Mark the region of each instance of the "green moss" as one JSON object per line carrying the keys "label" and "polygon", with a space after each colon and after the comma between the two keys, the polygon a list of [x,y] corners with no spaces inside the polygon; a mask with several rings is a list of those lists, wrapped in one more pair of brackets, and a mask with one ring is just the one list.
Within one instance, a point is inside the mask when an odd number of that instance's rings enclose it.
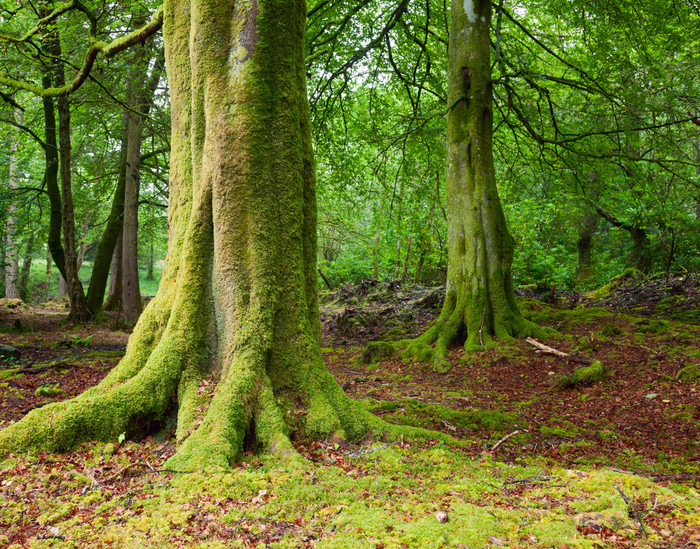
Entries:
{"label": "green moss", "polygon": [[602,380],[610,374],[601,361],[595,360],[588,366],[578,368],[569,375],[561,378],[557,381],[557,385],[562,388],[570,388],[587,386]]}
{"label": "green moss", "polygon": [[120,357],[124,356],[125,350],[105,350],[103,351],[93,351],[80,355],[84,358],[107,358]]}
{"label": "green moss", "polygon": [[628,268],[619,275],[612,278],[609,283],[589,294],[590,297],[594,299],[601,299],[607,297],[610,293],[629,282],[640,280],[644,276],[642,272],[633,268]]}
{"label": "green moss", "polygon": [[20,368],[8,368],[10,369],[6,369],[0,370],[0,379],[10,379],[19,374]]}
{"label": "green moss", "polygon": [[663,320],[656,320],[640,319],[636,324],[638,331],[642,333],[659,333],[667,331],[669,328],[669,323]]}
{"label": "green moss", "polygon": [[614,336],[623,334],[624,330],[617,325],[608,323],[604,325],[601,331],[602,335],[609,337],[613,337]]}
{"label": "green moss", "polygon": [[35,395],[39,397],[61,397],[66,395],[65,391],[59,388],[56,383],[56,385],[45,385],[40,387],[35,390]]}
{"label": "green moss", "polygon": [[676,374],[676,378],[680,380],[693,382],[700,380],[700,365],[696,364],[688,364]]}
{"label": "green moss", "polygon": [[367,344],[363,350],[360,360],[361,364],[373,364],[383,359],[388,358],[394,355],[396,351],[392,344],[384,341],[375,341]]}

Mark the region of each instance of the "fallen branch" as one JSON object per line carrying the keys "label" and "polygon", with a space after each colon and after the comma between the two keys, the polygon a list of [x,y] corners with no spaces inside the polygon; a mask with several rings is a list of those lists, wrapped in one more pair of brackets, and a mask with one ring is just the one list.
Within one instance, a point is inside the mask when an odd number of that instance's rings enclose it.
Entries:
{"label": "fallen branch", "polygon": [[633,514],[638,524],[640,532],[645,539],[648,539],[648,536],[644,527],[644,525],[637,511],[631,501],[619,487],[614,486],[616,490],[617,490],[628,507],[630,513]]}
{"label": "fallen branch", "polygon": [[61,367],[64,368],[69,368],[75,366],[74,364],[67,362],[61,361],[34,367],[23,367],[18,370],[17,374],[28,374],[30,375],[42,373],[52,369]]}
{"label": "fallen branch", "polygon": [[511,438],[519,434],[524,432],[528,432],[527,430],[520,428],[517,429],[517,430],[510,433],[505,436],[496,443],[490,448],[490,451],[494,451],[498,449],[499,446]]}
{"label": "fallen branch", "polygon": [[538,349],[539,352],[564,358],[570,361],[587,365],[592,363],[593,359],[576,355],[571,355],[553,348],[545,345],[532,338],[529,337],[524,340],[534,347]]}

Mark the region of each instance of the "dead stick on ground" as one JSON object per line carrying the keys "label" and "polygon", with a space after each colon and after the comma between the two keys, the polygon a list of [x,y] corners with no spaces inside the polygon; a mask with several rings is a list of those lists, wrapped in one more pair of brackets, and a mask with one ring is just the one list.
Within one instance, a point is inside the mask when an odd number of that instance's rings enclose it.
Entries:
{"label": "dead stick on ground", "polygon": [[529,337],[524,340],[534,347],[540,352],[564,358],[573,362],[586,364],[590,364],[594,361],[588,357],[584,357],[568,354],[543,344],[532,338]]}
{"label": "dead stick on ground", "polygon": [[479,331],[479,340],[481,345],[485,352],[487,349],[483,342],[482,332],[484,323],[485,309],[485,305],[483,309],[482,308],[481,321]]}
{"label": "dead stick on ground", "polygon": [[37,374],[42,373],[55,368],[69,368],[75,365],[67,362],[59,362],[33,367],[23,367],[18,370],[18,374]]}
{"label": "dead stick on ground", "polygon": [[645,529],[641,518],[630,500],[618,486],[614,486],[621,496],[624,501],[627,505],[630,512],[633,513],[638,524],[641,533],[644,538],[648,540],[648,536]]}
{"label": "dead stick on ground", "polygon": [[514,436],[521,433],[526,432],[528,432],[524,429],[518,428],[517,430],[510,433],[504,437],[495,444],[492,446],[490,450],[493,451],[497,450],[499,446]]}
{"label": "dead stick on ground", "polygon": [[672,502],[676,500],[680,499],[680,496],[671,499],[666,502],[662,503],[658,503],[658,498],[655,497],[655,498],[652,509],[643,517],[643,520],[647,518],[657,510],[658,508],[667,506]]}

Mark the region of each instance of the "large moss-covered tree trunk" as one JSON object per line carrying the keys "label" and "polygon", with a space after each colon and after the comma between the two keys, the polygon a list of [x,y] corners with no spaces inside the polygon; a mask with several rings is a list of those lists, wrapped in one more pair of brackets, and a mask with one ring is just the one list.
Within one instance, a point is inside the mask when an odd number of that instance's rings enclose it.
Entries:
{"label": "large moss-covered tree trunk", "polygon": [[116,440],[123,431],[132,436],[156,429],[169,416],[176,415],[179,449],[170,464],[227,466],[238,457],[246,444],[285,453],[292,450],[289,438],[298,428],[315,437],[334,432],[349,439],[362,435],[377,421],[348,398],[323,365],[319,346],[320,326],[316,296],[316,226],[315,191],[302,44],[306,10],[304,0],[165,1],[166,56],[172,107],[172,140],[170,178],[169,250],[159,292],[143,313],[130,340],[124,360],[99,385],[73,400],[46,406],[0,432],[0,455],[33,447],[59,451],[86,439]]}
{"label": "large moss-covered tree trunk", "polygon": [[433,360],[438,369],[446,365],[444,355],[449,345],[466,338],[465,347],[469,350],[485,349],[494,343],[494,335],[500,342],[515,336],[534,335],[543,331],[520,315],[515,299],[511,273],[514,242],[508,231],[497,191],[492,150],[492,88],[489,38],[492,6],[488,0],[452,0],[448,66],[447,162],[446,192],[448,219],[448,267],[446,299],[441,313],[435,324],[405,349],[404,356],[424,361]]}

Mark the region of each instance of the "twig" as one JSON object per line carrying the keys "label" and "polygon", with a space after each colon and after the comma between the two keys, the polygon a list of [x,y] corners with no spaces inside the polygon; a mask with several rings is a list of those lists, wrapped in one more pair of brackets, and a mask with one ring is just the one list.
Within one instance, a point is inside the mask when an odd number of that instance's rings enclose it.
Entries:
{"label": "twig", "polygon": [[479,339],[480,343],[484,350],[485,351],[487,350],[483,342],[482,333],[483,326],[484,322],[485,310],[485,305],[483,309],[482,308],[481,321],[479,331]]}
{"label": "twig", "polygon": [[644,527],[642,520],[639,515],[632,503],[629,499],[619,487],[614,485],[615,488],[619,493],[624,501],[627,505],[630,512],[633,513],[635,518],[637,522],[641,533],[644,538],[648,540],[648,536]]}
{"label": "twig", "polygon": [[517,429],[517,430],[510,433],[505,436],[492,446],[490,450],[493,451],[497,450],[499,446],[508,440],[512,437],[523,432],[528,432],[527,430],[520,428]]}
{"label": "twig", "polygon": [[662,503],[658,503],[658,498],[655,497],[655,498],[652,509],[643,517],[643,521],[644,520],[657,510],[657,508],[667,506],[672,502],[678,499],[680,499],[680,495],[666,502]]}
{"label": "twig", "polygon": [[375,452],[380,451],[394,445],[398,444],[398,441],[378,446],[356,451],[352,452],[349,452],[345,454],[348,457],[359,457]]}

